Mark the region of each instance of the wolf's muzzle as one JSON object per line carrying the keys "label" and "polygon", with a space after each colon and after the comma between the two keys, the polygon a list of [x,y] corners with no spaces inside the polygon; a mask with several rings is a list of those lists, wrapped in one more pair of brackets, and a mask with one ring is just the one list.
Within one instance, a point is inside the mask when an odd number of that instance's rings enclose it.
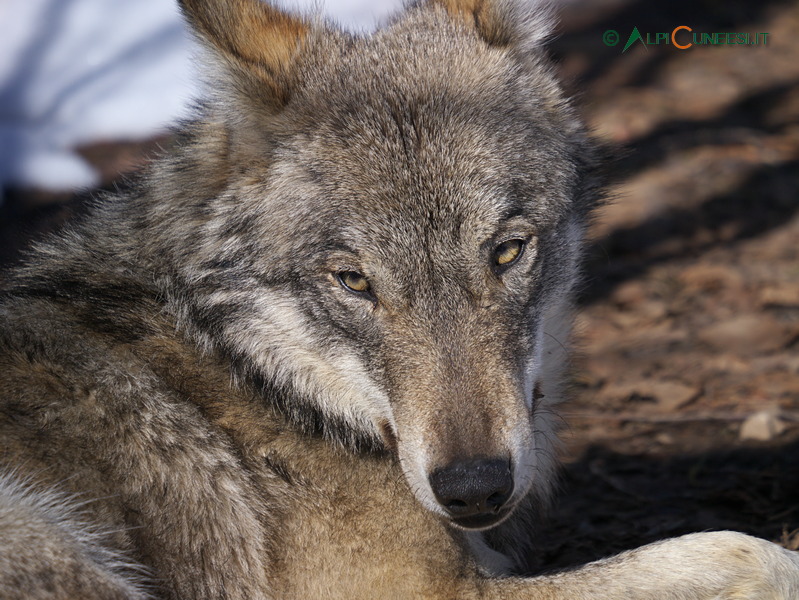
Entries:
{"label": "wolf's muzzle", "polygon": [[510,465],[508,459],[473,459],[465,461],[458,461],[437,469],[430,474],[429,481],[438,502],[446,511],[454,523],[462,527],[471,529],[488,527],[501,520],[504,515],[503,508],[513,491],[513,479]]}

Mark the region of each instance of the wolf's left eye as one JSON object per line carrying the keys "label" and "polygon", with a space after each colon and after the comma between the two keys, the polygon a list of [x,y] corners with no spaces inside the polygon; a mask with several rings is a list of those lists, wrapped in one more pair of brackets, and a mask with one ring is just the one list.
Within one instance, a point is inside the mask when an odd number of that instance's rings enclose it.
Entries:
{"label": "wolf's left eye", "polygon": [[335,274],[339,282],[342,286],[349,291],[360,294],[369,294],[371,291],[371,287],[366,277],[359,273],[354,271],[341,271]]}
{"label": "wolf's left eye", "polygon": [[519,260],[524,251],[525,245],[525,241],[521,239],[511,239],[497,245],[494,251],[493,260],[495,269],[503,270],[509,267]]}

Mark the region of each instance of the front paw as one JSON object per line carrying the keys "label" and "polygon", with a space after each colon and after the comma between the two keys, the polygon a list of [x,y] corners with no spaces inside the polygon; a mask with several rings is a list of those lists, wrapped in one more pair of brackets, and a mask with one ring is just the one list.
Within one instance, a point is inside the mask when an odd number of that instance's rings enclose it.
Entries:
{"label": "front paw", "polygon": [[696,594],[697,600],[799,600],[799,553],[787,550],[775,544],[740,533],[726,531],[709,533],[692,534],[664,542],[662,547],[669,550],[663,556],[663,568],[671,567],[690,571],[699,589],[713,590]]}

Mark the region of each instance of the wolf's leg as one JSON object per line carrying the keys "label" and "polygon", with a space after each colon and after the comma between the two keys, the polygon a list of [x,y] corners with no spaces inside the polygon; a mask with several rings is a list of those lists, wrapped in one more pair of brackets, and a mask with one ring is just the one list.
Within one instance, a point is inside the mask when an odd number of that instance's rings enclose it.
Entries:
{"label": "wolf's leg", "polygon": [[0,473],[0,597],[4,600],[57,600],[64,599],[143,600],[148,597],[135,582],[129,581],[123,573],[135,573],[135,566],[101,545],[102,535],[88,525],[75,510],[75,498],[57,492],[36,490],[34,486],[11,475]]}
{"label": "wolf's leg", "polygon": [[529,579],[515,578],[484,580],[479,583],[477,592],[464,594],[463,598],[529,600],[799,600],[799,553],[789,551],[769,542],[734,532],[692,534],[648,545],[568,572]]}

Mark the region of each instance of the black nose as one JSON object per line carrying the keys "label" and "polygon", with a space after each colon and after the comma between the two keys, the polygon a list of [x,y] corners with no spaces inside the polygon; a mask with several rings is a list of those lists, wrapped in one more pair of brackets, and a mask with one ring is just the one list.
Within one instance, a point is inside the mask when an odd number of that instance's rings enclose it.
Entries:
{"label": "black nose", "polygon": [[486,525],[496,520],[498,514],[511,495],[513,488],[513,481],[509,461],[505,459],[473,459],[466,461],[459,461],[435,470],[429,477],[430,484],[438,501],[447,511],[454,521],[468,527]]}

